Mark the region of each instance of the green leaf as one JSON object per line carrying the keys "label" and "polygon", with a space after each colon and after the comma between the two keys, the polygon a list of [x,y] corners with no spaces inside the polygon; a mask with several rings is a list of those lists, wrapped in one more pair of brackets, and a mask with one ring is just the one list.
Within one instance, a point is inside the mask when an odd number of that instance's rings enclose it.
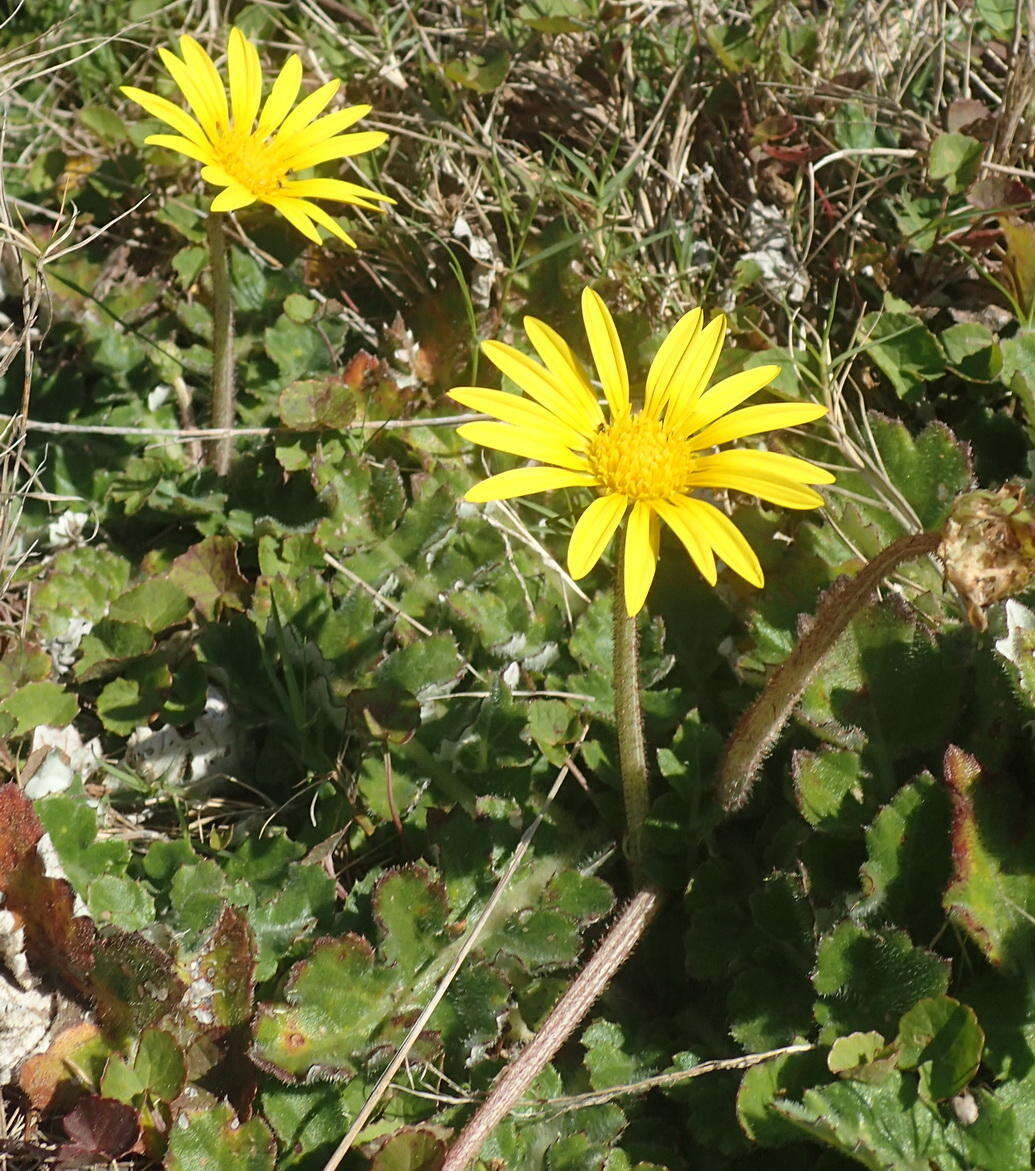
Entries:
{"label": "green leaf", "polygon": [[519,5],[516,15],[520,22],[544,34],[553,35],[578,32],[591,20],[593,15],[584,0],[532,0]]}
{"label": "green leaf", "polygon": [[1015,25],[1017,11],[1016,4],[1011,0],[975,0],[974,11],[980,21],[984,23],[994,36],[1007,39],[1012,35]]}
{"label": "green leaf", "polygon": [[398,963],[403,971],[416,973],[442,950],[446,942],[446,926],[448,907],[445,889],[441,882],[434,879],[426,867],[415,865],[395,870],[380,879],[374,890],[373,907],[379,929],[380,951],[388,961]]}
{"label": "green leaf", "polygon": [[274,1171],[276,1145],[267,1125],[257,1116],[244,1123],[238,1122],[231,1107],[223,1102],[209,1108],[195,1112],[181,1114],[171,1130],[166,1166],[172,1171]]}
{"label": "green leaf", "polygon": [[759,60],[760,50],[752,36],[753,30],[748,22],[738,22],[734,24],[709,26],[705,31],[705,37],[708,45],[725,68],[732,74],[739,74]]}
{"label": "green leaf", "polygon": [[642,1076],[640,1064],[632,1049],[620,1026],[612,1022],[600,1020],[593,1023],[581,1035],[581,1044],[587,1049],[583,1061],[588,1071],[591,1088],[597,1090],[632,1083]]}
{"label": "green leaf", "polygon": [[263,268],[249,252],[233,246],[230,250],[230,274],[234,300],[240,309],[246,311],[257,311],[264,307],[266,296],[267,281]]}
{"label": "green leaf", "polygon": [[441,1165],[446,1148],[445,1142],[430,1129],[407,1127],[389,1137],[379,1149],[369,1165],[370,1171],[436,1171]]}
{"label": "green leaf", "polygon": [[986,1089],[978,1089],[975,1095],[978,1118],[962,1131],[964,1148],[969,1165],[987,1171],[1030,1171],[1032,1166],[1031,1135],[1023,1125],[1013,1104],[1003,1100],[1002,1092],[994,1093]]}
{"label": "green leaf", "polygon": [[906,401],[916,401],[923,391],[923,383],[942,377],[946,369],[945,357],[936,337],[930,332],[920,319],[909,312],[898,311],[897,306],[904,304],[893,299],[887,303],[896,307],[865,315],[860,322],[864,351],[888,378],[898,395]]}
{"label": "green leaf", "polygon": [[216,922],[226,902],[241,904],[247,902],[250,893],[246,884],[241,882],[231,885],[219,865],[213,859],[202,859],[191,865],[182,867],[175,873],[169,893],[170,903],[177,917],[178,926],[188,934],[188,938],[193,941]]}
{"label": "green leaf", "polygon": [[124,623],[135,623],[156,634],[180,622],[188,615],[190,601],[184,591],[171,581],[163,578],[150,578],[113,601],[109,611],[109,618]]}
{"label": "green leaf", "polygon": [[125,841],[113,838],[97,841],[97,815],[82,795],[57,794],[45,798],[35,804],[36,811],[54,846],[68,879],[81,895],[85,895],[93,881],[103,875],[124,876],[130,859],[129,847]]}
{"label": "green leaf", "polygon": [[856,1030],[878,1029],[886,1035],[904,1012],[921,998],[944,994],[948,985],[949,963],[932,952],[913,946],[905,932],[897,930],[869,931],[845,920],[820,942],[813,983],[822,998],[815,1008],[816,1018],[824,1028],[823,1035],[831,1037]]}
{"label": "green leaf", "polygon": [[320,340],[318,334],[311,326],[294,322],[286,315],[282,314],[274,325],[266,328],[263,334],[266,352],[277,366],[284,381],[290,382],[319,367],[315,359]]}
{"label": "green leaf", "polygon": [[915,440],[901,422],[891,420],[874,412],[870,412],[869,419],[880,456],[892,481],[900,489],[915,511],[922,526],[931,530],[944,521],[955,498],[971,486],[972,476],[969,453],[945,424],[931,422]]}
{"label": "green leaf", "polygon": [[367,1051],[390,1010],[400,973],[374,962],[374,953],[366,939],[350,934],[336,940],[318,940],[308,958],[294,966],[285,990],[286,1004],[260,1006],[256,1024],[254,1054],[264,1068],[273,1068],[280,1077],[301,1079],[356,1072],[357,1063]]}
{"label": "green leaf", "polygon": [[404,513],[407,502],[406,492],[396,461],[389,458],[380,466],[371,467],[370,493],[367,499],[367,516],[373,530],[380,536],[387,536]]}
{"label": "green leaf", "polygon": [[490,94],[501,85],[507,74],[510,62],[510,55],[501,50],[482,56],[473,56],[463,60],[457,59],[446,61],[442,67],[443,74],[451,82],[480,94]]}
{"label": "green leaf", "polygon": [[[936,640],[918,618],[891,597],[879,606],[873,605],[857,615],[821,664],[803,694],[799,710],[807,724],[837,744],[863,751],[862,761],[875,780],[867,795],[862,817],[872,816],[880,799],[889,797],[899,782],[898,761],[912,769],[924,753],[940,750],[958,724],[965,682],[956,647],[947,634]],[[844,804],[848,812],[855,798],[850,790]],[[842,763],[842,777],[849,765]]]}
{"label": "green leaf", "polygon": [[826,748],[817,753],[799,750],[794,753],[793,764],[795,800],[802,815],[814,828],[829,832],[857,830],[864,820],[872,801],[872,788],[858,752]]}
{"label": "green leaf", "polygon": [[377,671],[377,682],[396,684],[420,700],[431,691],[447,690],[458,676],[461,668],[461,661],[454,639],[447,633],[436,633],[392,653]]}
{"label": "green leaf", "polygon": [[962,322],[949,327],[940,334],[940,342],[945,352],[948,365],[969,382],[991,382],[1000,376],[1003,366],[1003,353],[994,336],[988,328],[976,322]]}
{"label": "green leaf", "polygon": [[819,1051],[787,1054],[754,1065],[743,1075],[736,1099],[737,1119],[744,1133],[754,1142],[766,1147],[776,1147],[800,1141],[800,1133],[773,1109],[777,1103],[791,1096],[799,1095],[808,1087],[830,1079]]}
{"label": "green leaf", "polygon": [[60,684],[50,681],[39,681],[25,684],[0,702],[0,712],[14,719],[13,735],[21,736],[40,726],[65,727],[74,719],[79,710],[77,700],[73,694],[66,692]]}
{"label": "green leaf", "polygon": [[298,953],[297,945],[309,935],[318,921],[328,918],[333,910],[335,901],[335,882],[325,871],[315,865],[294,865],[285,876],[275,894],[267,897],[259,897],[249,913],[250,924],[254,932],[258,950],[257,978],[261,980],[271,977],[285,958],[291,958]]}
{"label": "green leaf", "polygon": [[143,1031],[134,1058],[134,1072],[150,1099],[170,1103],[182,1093],[186,1079],[186,1066],[183,1052],[171,1034],[163,1030],[151,1028]]}
{"label": "green leaf", "polygon": [[295,380],[282,390],[278,403],[278,413],[284,426],[296,431],[341,430],[347,427],[355,416],[356,403],[353,394],[346,384],[335,378]]}
{"label": "green leaf", "polygon": [[931,144],[928,161],[928,172],[931,179],[942,183],[950,194],[966,190],[976,178],[980,168],[984,145],[978,140],[962,133],[942,133],[937,136]]}
{"label": "green leaf", "polygon": [[867,859],[860,870],[864,902],[857,908],[860,914],[877,914],[913,929],[921,937],[932,937],[943,923],[941,896],[950,875],[951,865],[949,846],[949,803],[946,790],[928,774],[924,774],[902,787],[889,804],[882,809],[866,832]]}
{"label": "green leaf", "polygon": [[872,1171],[887,1171],[891,1168],[906,1170],[937,1167],[941,1171],[967,1171],[961,1142],[953,1130],[945,1126],[936,1108],[919,1097],[915,1087],[894,1071],[886,1081],[878,1085],[855,1082],[841,1082],[805,1091],[802,1102],[785,1100],[773,1102],[772,1109],[801,1132],[834,1149]]}
{"label": "green leaf", "polygon": [[888,1046],[880,1032],[855,1032],[847,1036],[837,1038],[831,1047],[827,1059],[827,1066],[832,1073],[858,1081],[879,1083],[885,1080],[896,1066],[897,1054],[894,1047]]}
{"label": "green leaf", "polygon": [[991,962],[1027,970],[1035,947],[1035,878],[1031,871],[1033,833],[1030,827],[1021,833],[1018,828],[1026,825],[1020,796],[1012,785],[997,782],[994,787],[985,780],[978,760],[950,744],[945,756],[945,777],[952,803],[952,843],[953,877],[944,894],[944,906],[952,917],[973,939]]}
{"label": "green leaf", "polygon": [[298,293],[291,293],[285,299],[283,305],[283,311],[290,320],[296,324],[304,324],[312,318],[317,308],[316,303],[310,298]]}
{"label": "green leaf", "polygon": [[83,682],[102,677],[115,671],[128,661],[146,655],[154,645],[153,635],[145,626],[135,623],[106,618],[96,624],[81,644],[81,657],[76,666],[76,676]]}
{"label": "green leaf", "polygon": [[153,899],[139,881],[113,875],[104,875],[91,882],[86,893],[86,902],[91,915],[98,924],[113,924],[128,931],[141,930],[155,922],[155,911]]}
{"label": "green leaf", "polygon": [[921,1086],[936,1100],[945,1100],[960,1092],[976,1074],[984,1047],[984,1036],[973,1009],[948,996],[921,999],[901,1017],[898,1034],[899,1064],[904,1069],[918,1069],[921,1073]]}
{"label": "green leaf", "polygon": [[106,1097],[114,1099],[128,1105],[132,1104],[144,1093],[144,1085],[132,1067],[120,1057],[113,1055],[107,1062],[100,1083],[100,1092]]}
{"label": "green leaf", "polygon": [[125,141],[127,133],[126,125],[122,118],[107,106],[89,105],[79,110],[78,116],[81,123],[96,134],[109,148],[119,145]]}
{"label": "green leaf", "polygon": [[189,245],[176,252],[171,261],[173,267],[179,277],[182,286],[186,291],[193,285],[207,262],[208,252],[206,248],[194,245]]}
{"label": "green leaf", "polygon": [[137,727],[145,723],[155,710],[150,696],[142,694],[140,685],[136,680],[127,678],[116,678],[107,683],[98,697],[96,705],[97,714],[106,729],[118,735],[128,735]]}

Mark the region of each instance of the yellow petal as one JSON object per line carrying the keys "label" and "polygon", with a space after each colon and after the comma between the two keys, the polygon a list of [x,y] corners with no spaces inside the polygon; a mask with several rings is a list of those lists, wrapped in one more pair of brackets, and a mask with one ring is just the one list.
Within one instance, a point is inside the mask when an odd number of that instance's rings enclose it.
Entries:
{"label": "yellow petal", "polygon": [[551,467],[528,467],[507,471],[488,478],[473,486],[464,496],[465,501],[476,503],[508,499],[561,488],[593,485],[596,481],[592,474]]}
{"label": "yellow petal", "polygon": [[207,182],[223,187],[235,185],[240,185],[240,182],[217,164],[210,164],[202,168],[201,177]]}
{"label": "yellow petal", "polygon": [[628,373],[619,337],[611,314],[600,296],[593,290],[587,287],[582,293],[582,311],[589,344],[604,393],[614,415],[627,414],[630,406]]}
{"label": "yellow petal", "polygon": [[225,126],[229,124],[229,113],[224,85],[216,67],[210,56],[196,40],[188,35],[180,37],[180,49],[184,63],[196,80],[212,110],[218,124]]}
{"label": "yellow petal", "polygon": [[343,229],[339,223],[320,206],[308,200],[301,200],[305,211],[316,223],[348,245],[355,248],[356,244],[353,238]]}
{"label": "yellow petal", "polygon": [[163,47],[159,47],[158,52],[162,61],[194,113],[207,138],[215,139],[220,132],[214,112],[206,98],[203,90],[197,84],[186,65],[174,54]]}
{"label": "yellow petal", "polygon": [[310,94],[299,103],[284,120],[277,131],[274,141],[278,146],[286,150],[292,149],[294,136],[311,122],[328,104],[340,88],[340,80],[332,79]]}
{"label": "yellow petal", "polygon": [[539,433],[529,428],[519,428],[508,424],[487,422],[475,422],[462,425],[456,433],[468,441],[503,452],[577,471],[588,471],[585,458],[570,451],[561,445],[548,440]]}
{"label": "yellow petal", "polygon": [[631,616],[636,615],[643,606],[656,570],[657,554],[651,540],[651,505],[643,501],[638,501],[633,505],[626,531],[624,563],[624,594],[627,612]]}
{"label": "yellow petal", "polygon": [[767,365],[752,368],[722,380],[706,391],[696,404],[684,424],[684,434],[693,434],[729,412],[770,383],[780,371],[780,366]]}
{"label": "yellow petal", "polygon": [[282,215],[299,231],[309,239],[318,244],[323,244],[319,233],[306,212],[306,205],[302,199],[294,199],[279,195],[266,196],[263,201],[267,203]]}
{"label": "yellow petal", "polygon": [[576,408],[585,415],[587,424],[592,429],[604,421],[604,417],[588,378],[567,342],[555,331],[545,323],[534,317],[526,316],[523,321],[526,334],[545,366],[555,378],[558,386],[564,390]]}
{"label": "yellow petal", "polygon": [[308,199],[313,198],[329,199],[377,210],[382,210],[378,205],[367,201],[368,196],[387,202],[395,202],[388,197],[379,194],[359,185],[342,180],[326,178],[315,178],[302,180],[288,180],[281,184],[284,193],[293,197]]}
{"label": "yellow petal", "polygon": [[162,147],[176,152],[203,163],[210,164],[214,158],[211,148],[207,146],[202,147],[185,138],[173,135],[156,134],[147,136],[144,140],[146,144]]}
{"label": "yellow petal", "polygon": [[541,431],[553,441],[577,450],[585,450],[588,440],[558,419],[544,408],[522,396],[496,390],[473,387],[458,387],[448,391],[448,396],[458,403],[473,410],[493,415],[500,421]]}
{"label": "yellow petal", "polygon": [[764,583],[764,576],[756,555],[742,534],[725,514],[707,502],[687,497],[677,498],[676,507],[702,538],[706,540],[727,565],[751,584],[760,588]]}
{"label": "yellow petal", "polygon": [[210,206],[211,212],[230,212],[249,205],[255,202],[255,196],[241,186],[229,186],[215,196]]}
{"label": "yellow petal", "polygon": [[825,407],[814,403],[782,403],[778,404],[766,404],[740,409],[724,416],[690,439],[689,443],[692,450],[699,450],[756,434],[789,427],[816,420],[827,413]]}
{"label": "yellow petal", "polygon": [[338,110],[318,118],[292,135],[290,141],[284,144],[284,149],[292,154],[311,148],[341,134],[369,113],[372,107],[368,105],[357,105]]}
{"label": "yellow petal", "polygon": [[261,90],[262,86],[261,65],[256,48],[248,41],[240,30],[235,27],[230,32],[228,47],[228,75],[232,115],[235,128],[251,131],[261,100]]}
{"label": "yellow petal", "polygon": [[300,88],[303,74],[302,62],[297,54],[291,53],[277,77],[263,107],[256,133],[259,137],[265,137],[275,130],[287,115],[296,98]]}
{"label": "yellow petal", "polygon": [[809,509],[823,506],[824,502],[821,496],[810,488],[774,477],[757,475],[753,476],[726,471],[716,472],[695,472],[688,477],[688,487],[709,487],[743,492],[780,506],[795,509]]}
{"label": "yellow petal", "polygon": [[285,166],[291,170],[302,170],[319,165],[327,161],[355,156],[380,147],[389,138],[386,133],[378,131],[370,131],[335,137],[299,152],[286,159]]}
{"label": "yellow petal", "polygon": [[606,548],[625,513],[628,503],[624,496],[612,494],[595,499],[583,512],[573,529],[568,548],[568,569],[572,578],[577,580],[585,576],[596,564]]}
{"label": "yellow petal", "polygon": [[203,149],[209,145],[202,126],[184,110],[161,96],[130,86],[122,86],[122,92],[146,111],[171,126],[192,143]]}
{"label": "yellow petal", "polygon": [[684,315],[669,333],[660,346],[650,366],[645,386],[644,412],[658,417],[667,402],[673,386],[673,379],[680,364],[688,352],[699,332],[702,318],[702,309],[695,308]]}
{"label": "yellow petal", "polygon": [[720,473],[726,471],[755,476],[772,477],[800,484],[833,484],[836,478],[827,471],[803,459],[777,452],[744,450],[729,450],[712,455],[700,457],[694,465],[695,471]]}
{"label": "yellow petal", "polygon": [[666,429],[673,433],[685,434],[686,422],[710,380],[720,355],[726,332],[726,317],[720,313],[700,332],[682,356],[673,374],[666,415]]}
{"label": "yellow petal", "polygon": [[562,384],[546,368],[513,347],[497,341],[490,340],[482,343],[482,351],[497,368],[537,402],[579,433],[588,436],[596,429],[588,414],[573,405]]}
{"label": "yellow petal", "polygon": [[717,579],[717,571],[710,544],[700,536],[693,526],[691,516],[679,508],[677,503],[659,500],[654,502],[654,507],[661,518],[671,529],[684,546],[698,570],[709,584],[715,586]]}

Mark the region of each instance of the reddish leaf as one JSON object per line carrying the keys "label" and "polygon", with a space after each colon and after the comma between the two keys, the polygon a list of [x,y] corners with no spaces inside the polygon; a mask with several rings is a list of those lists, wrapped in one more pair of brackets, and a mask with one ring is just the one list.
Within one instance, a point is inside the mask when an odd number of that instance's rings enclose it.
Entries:
{"label": "reddish leaf", "polygon": [[180,1002],[186,987],[175,974],[170,956],[139,934],[110,929],[96,939],[94,950],[95,963],[91,973],[91,993],[97,1007],[98,1017],[108,1032],[123,1037],[131,1037],[158,1021]]}
{"label": "reddish leaf", "polygon": [[30,802],[15,782],[0,786],[0,893],[4,907],[16,917],[24,932],[26,954],[30,963],[54,971],[79,990],[85,990],[84,979],[91,965],[91,954],[95,931],[92,920],[74,914],[74,891],[65,879],[47,877],[37,846],[44,834],[44,830]]}
{"label": "reddish leaf", "polygon": [[118,1159],[133,1147],[140,1135],[139,1116],[136,1110],[115,1100],[91,1095],[83,1099],[62,1121],[63,1128],[71,1141],[63,1146],[59,1153],[59,1162],[65,1166],[89,1165],[90,1161]]}
{"label": "reddish leaf", "polygon": [[[223,910],[210,936],[205,952],[197,962],[197,973],[201,982],[195,986],[194,1004],[202,1008],[205,1018],[201,1023],[211,1023],[220,1028],[231,1028],[249,1023],[253,1015],[256,960],[256,946],[254,936],[245,914],[236,908],[228,905]],[[202,990],[200,1000],[197,996],[198,988]]]}
{"label": "reddish leaf", "polygon": [[953,101],[949,106],[946,117],[946,127],[949,132],[961,132],[974,123],[989,116],[990,112],[985,104],[977,100],[964,98]]}
{"label": "reddish leaf", "polygon": [[194,602],[198,610],[208,619],[214,618],[218,612],[227,609],[243,610],[249,588],[248,581],[241,575],[238,563],[236,539],[226,536],[210,536],[193,546],[174,560],[168,575],[169,580],[183,590]]}
{"label": "reddish leaf", "polygon": [[29,1057],[22,1065],[18,1073],[18,1085],[35,1110],[45,1114],[69,1109],[82,1092],[82,1082],[74,1070],[81,1070],[92,1080],[94,1075],[99,1079],[103,1064],[110,1051],[94,1024],[84,1021],[64,1030],[52,1041],[47,1051]]}

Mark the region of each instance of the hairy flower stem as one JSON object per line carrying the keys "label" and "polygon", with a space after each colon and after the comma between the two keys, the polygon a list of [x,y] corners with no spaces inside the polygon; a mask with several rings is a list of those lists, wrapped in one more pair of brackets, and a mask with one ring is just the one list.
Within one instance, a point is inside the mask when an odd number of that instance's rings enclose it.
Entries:
{"label": "hairy flower stem", "polygon": [[213,335],[212,351],[213,363],[211,422],[213,428],[227,432],[212,443],[209,452],[209,463],[220,476],[227,475],[233,452],[233,438],[230,433],[235,423],[235,396],[233,354],[234,344],[234,320],[224,219],[222,213],[209,213],[206,223],[211,275]]}
{"label": "hairy flower stem", "polygon": [[649,777],[643,727],[639,675],[639,641],[636,618],[628,616],[624,599],[621,567],[624,562],[624,540],[616,564],[613,597],[613,687],[626,827],[626,850],[635,880],[640,882],[643,859],[644,824],[649,807]]}
{"label": "hairy flower stem", "polygon": [[463,1171],[477,1156],[483,1144],[498,1123],[510,1113],[530,1084],[552,1058],[599,997],[614,975],[629,957],[662,904],[662,892],[648,885],[638,891],[609,930],[597,950],[551,1012],[534,1038],[496,1082],[486,1100],[471,1119],[447,1153],[441,1171]]}
{"label": "hairy flower stem", "polygon": [[941,532],[925,533],[900,538],[867,563],[855,576],[839,578],[824,594],[811,624],[790,655],[768,681],[763,690],[741,718],[730,737],[720,769],[717,788],[720,805],[727,812],[738,809],[746,802],[761,765],[805,688],[824,657],[883,580],[902,563],[935,551],[941,539]]}

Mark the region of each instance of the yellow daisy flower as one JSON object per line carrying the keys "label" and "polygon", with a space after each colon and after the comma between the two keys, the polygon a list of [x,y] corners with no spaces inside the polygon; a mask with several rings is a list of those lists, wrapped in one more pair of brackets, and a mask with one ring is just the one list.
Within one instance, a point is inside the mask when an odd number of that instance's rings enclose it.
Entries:
{"label": "yellow daisy flower", "polygon": [[324,84],[293,107],[302,82],[302,60],[291,53],[262,105],[262,73],[258,50],[236,27],[230,33],[227,57],[229,97],[213,60],[196,40],[187,35],[180,37],[181,58],[161,47],[158,54],[195,116],[165,98],[128,85],[121,92],[178,133],[149,135],[144,142],[170,149],[204,164],[201,174],[206,181],[222,188],[210,205],[213,212],[231,212],[257,201],[270,205],[311,241],[322,243],[317,225],[354,247],[354,241],[314,199],[325,199],[381,211],[376,201],[395,202],[389,197],[355,183],[329,178],[291,179],[290,174],[332,160],[361,154],[380,146],[388,136],[381,132],[342,133],[371,111],[368,105],[351,106],[318,118],[341,86],[337,79]]}
{"label": "yellow daisy flower", "polygon": [[626,611],[634,616],[643,605],[655,574],[662,520],[673,530],[706,580],[713,586],[717,579],[715,554],[753,586],[763,585],[762,569],[748,542],[723,512],[694,494],[702,488],[742,491],[783,507],[805,509],[823,506],[823,498],[807,485],[832,483],[835,477],[805,460],[780,453],[748,449],[710,452],[728,441],[817,420],[827,409],[815,403],[776,403],[734,409],[772,381],[780,367],[760,366],[729,377],[706,390],[724,342],[726,319],[720,314],[703,328],[700,308],[686,314],[663,341],[649,369],[641,408],[633,410],[625,358],[612,316],[598,294],[587,288],[581,298],[589,345],[608,407],[606,416],[584,371],[563,339],[545,323],[527,316],[523,326],[542,363],[499,341],[483,342],[483,353],[524,392],[523,396],[474,386],[455,388],[448,393],[456,402],[500,421],[464,423],[457,433],[479,445],[537,461],[541,465],[508,470],[476,484],[464,496],[470,502],[502,500],[558,488],[585,486],[599,493],[574,526],[568,550],[568,570],[576,580],[586,575],[597,562],[628,513],[623,574]]}

